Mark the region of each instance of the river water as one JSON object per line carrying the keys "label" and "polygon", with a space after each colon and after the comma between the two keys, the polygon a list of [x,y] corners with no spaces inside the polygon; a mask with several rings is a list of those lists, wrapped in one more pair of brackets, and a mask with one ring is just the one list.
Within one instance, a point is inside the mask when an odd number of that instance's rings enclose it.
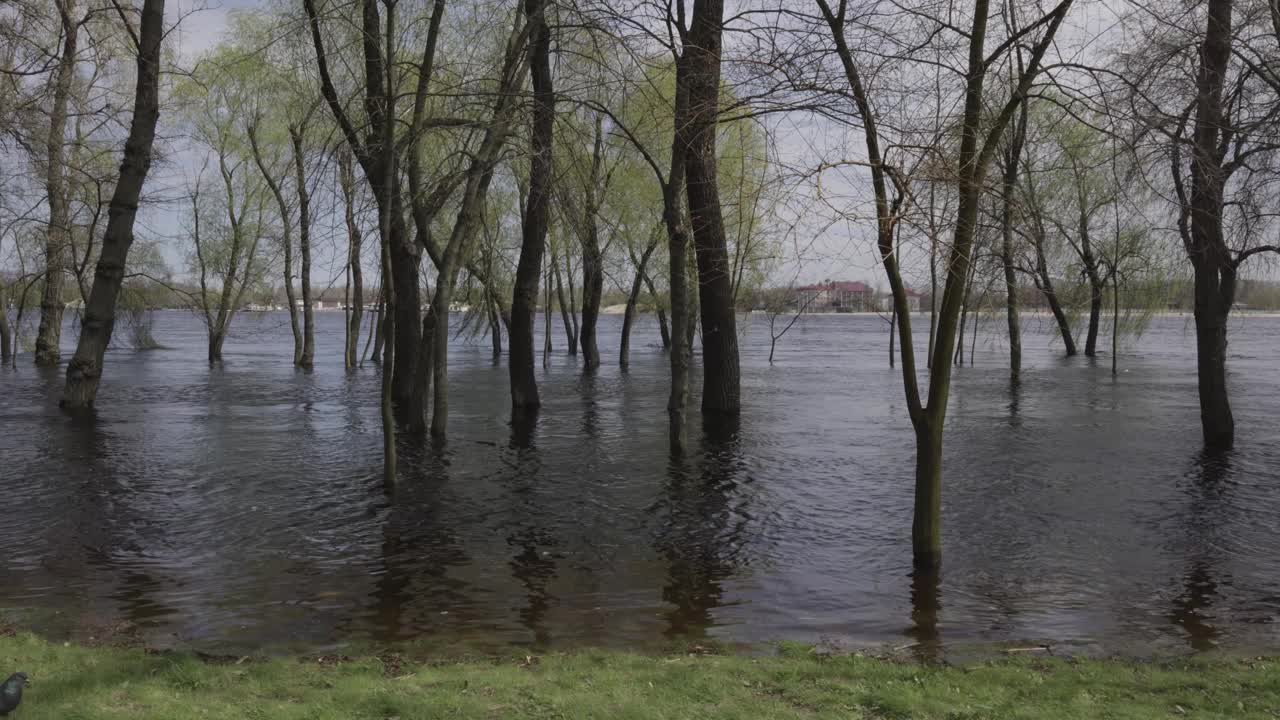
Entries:
{"label": "river water", "polygon": [[294,371],[287,322],[280,314],[240,317],[220,367],[207,366],[201,327],[191,314],[160,312],[154,333],[166,350],[111,350],[95,419],[69,419],[55,407],[62,376],[28,366],[0,370],[0,611],[56,636],[128,622],[148,643],[218,652],[330,648],[349,643],[562,647],[585,644],[630,647],[711,640],[756,645],[779,639],[934,649],[995,642],[1045,642],[1076,651],[1132,654],[1280,648],[1280,372],[1276,364],[1279,318],[1237,319],[1231,328],[1230,379],[1239,429],[1238,449],[1224,460],[1201,459],[1190,318],[1160,317],[1121,353],[1118,378],[1105,360],[1063,359],[1046,320],[1028,317],[1024,382],[1011,391],[997,321],[988,321],[977,342],[975,365],[957,371],[946,438],[943,571],[938,578],[912,577],[909,542],[913,447],[898,371],[887,367],[886,323],[875,316],[809,316],[784,336],[771,367],[766,322],[757,315],[742,336],[744,410],[739,428],[694,431],[695,450],[682,463],[669,460],[666,423],[667,366],[652,319],[640,320],[627,372],[615,362],[619,317],[602,317],[603,369],[586,377],[557,334],[550,368],[539,374],[545,406],[531,437],[511,438],[506,365],[494,365],[487,341],[458,339],[451,348],[451,437],[444,449],[403,442],[400,483],[389,493],[382,486],[377,368],[343,371],[340,313],[320,313],[315,372]]}

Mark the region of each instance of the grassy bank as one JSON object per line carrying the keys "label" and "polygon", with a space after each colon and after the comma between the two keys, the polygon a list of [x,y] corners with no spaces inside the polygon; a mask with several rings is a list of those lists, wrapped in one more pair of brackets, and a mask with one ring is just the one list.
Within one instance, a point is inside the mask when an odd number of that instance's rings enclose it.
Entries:
{"label": "grassy bank", "polygon": [[405,720],[424,718],[673,718],[946,718],[1276,718],[1280,712],[1280,664],[1269,660],[1228,660],[1139,663],[1124,661],[1072,661],[1023,658],[956,668],[939,668],[858,657],[822,657],[800,649],[784,649],[777,657],[707,656],[650,656],[590,651],[525,658],[485,659],[414,664],[397,657],[212,660],[189,655],[149,653],[139,649],[91,648],[48,643],[27,634],[0,639],[0,672],[27,671],[33,682],[14,717],[18,720],[152,719]]}

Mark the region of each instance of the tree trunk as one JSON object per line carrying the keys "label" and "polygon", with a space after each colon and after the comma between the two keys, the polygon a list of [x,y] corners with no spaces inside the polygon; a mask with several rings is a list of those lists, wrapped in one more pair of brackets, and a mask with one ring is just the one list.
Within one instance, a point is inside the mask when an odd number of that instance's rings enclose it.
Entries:
{"label": "tree trunk", "polygon": [[[559,307],[563,324],[569,355],[577,355],[577,338],[575,328],[575,321],[571,321],[571,311],[563,286],[558,259],[553,251],[551,262],[551,277],[547,278],[548,282],[554,280],[557,303]],[[548,286],[547,296],[550,300],[550,286]],[[545,342],[551,343],[549,335]]]}
{"label": "tree trunk", "polygon": [[303,349],[303,338],[298,316],[298,305],[296,293],[292,284],[293,262],[293,255],[292,240],[286,232],[283,243],[283,276],[287,307],[294,344],[293,363],[296,367],[301,364]]}
{"label": "tree trunk", "polygon": [[629,347],[631,331],[639,295],[642,287],[642,272],[638,270],[635,275],[631,289],[628,295],[623,318],[623,324],[620,335],[619,356],[619,366],[625,369],[629,363]]}
{"label": "tree trunk", "polygon": [[210,365],[214,365],[222,361],[223,353],[223,347],[227,331],[225,328],[211,328],[208,332],[207,359]]}
{"label": "tree trunk", "polygon": [[936,237],[930,237],[930,280],[931,284],[930,297],[930,322],[928,348],[926,358],[926,368],[932,368],[937,327],[937,298],[938,284],[936,256],[938,243]]}
{"label": "tree trunk", "polygon": [[420,253],[408,236],[401,196],[397,191],[391,201],[391,271],[396,294],[394,308],[397,316],[393,325],[395,329],[395,366],[392,381],[392,398],[397,407],[406,408],[410,406],[414,388],[414,368],[419,359],[417,353],[421,338],[421,297],[419,274]]}
{"label": "tree trunk", "polygon": [[1037,243],[1036,251],[1037,273],[1039,280],[1039,288],[1044,295],[1054,317],[1061,337],[1064,343],[1065,354],[1069,357],[1075,356],[1078,352],[1069,320],[1056,293],[1041,246]]}
{"label": "tree trunk", "polygon": [[13,357],[13,337],[8,318],[8,301],[3,283],[0,281],[0,368]]}
{"label": "tree trunk", "polygon": [[581,338],[581,334],[578,316],[578,306],[571,261],[569,256],[566,252],[565,259],[566,271],[565,275],[568,287],[568,315],[572,325],[572,332],[569,338],[569,354],[575,356],[578,352],[579,342]]}
{"label": "tree trunk", "polygon": [[293,362],[295,367],[302,365],[304,350],[303,334],[299,320],[297,296],[292,282],[294,265],[291,209],[282,191],[282,182],[276,179],[267,165],[258,142],[257,120],[256,118],[247,125],[247,135],[254,161],[276,201],[283,228],[282,236],[284,289],[294,345]]}
{"label": "tree trunk", "polygon": [[[402,255],[406,248],[396,246],[405,240],[404,220],[399,201],[400,195],[396,191],[392,202],[378,202],[380,251],[385,310],[385,335],[387,339],[382,370],[380,406],[384,457],[384,486],[391,487],[396,484],[398,459],[394,418],[395,389],[397,374],[412,380],[413,367],[406,372],[400,371],[406,356],[416,352],[417,308],[418,288],[416,255],[410,272],[405,274],[412,279],[411,293],[402,285],[394,262],[398,248]],[[394,64],[391,60],[393,51],[395,4],[388,3],[385,38],[386,50],[385,86],[381,90],[383,100],[377,166],[381,173],[377,178],[382,184],[383,198],[392,191],[397,181],[397,154],[395,149]],[[414,342],[403,355],[400,343],[411,335],[401,324],[402,295],[411,295],[413,300],[411,327]],[[365,0],[366,32],[373,29],[375,45],[378,26],[373,0]]]}
{"label": "tree trunk", "polygon": [[543,18],[545,0],[524,0],[524,9],[533,35],[529,50],[529,70],[534,92],[534,104],[531,135],[529,186],[526,208],[522,218],[522,239],[513,291],[511,311],[509,371],[513,413],[536,410],[540,405],[535,370],[534,326],[549,218],[552,183],[552,159],[555,104],[550,63],[551,30]]}
{"label": "tree trunk", "polygon": [[348,237],[347,266],[351,290],[348,305],[349,309],[344,358],[345,368],[355,368],[357,362],[359,337],[362,321],[364,303],[361,252],[362,238],[359,227],[355,219],[355,202],[354,175],[351,163],[351,158],[349,152],[338,152],[339,183],[344,203],[344,214]]}
{"label": "tree trunk", "polygon": [[[941,563],[941,524],[940,520],[943,444],[942,424],[940,419],[937,424],[926,421],[916,427],[916,443],[917,453],[912,532],[914,565],[919,568],[937,568]],[[935,362],[938,367],[950,367],[945,363]]]}
{"label": "tree trunk", "polygon": [[663,351],[671,349],[671,338],[666,311],[659,302],[658,295],[651,278],[646,271],[643,276],[646,287],[655,305]]}
{"label": "tree trunk", "polygon": [[449,335],[449,309],[452,293],[452,284],[447,278],[439,277],[428,313],[432,316],[434,335],[431,348],[431,377],[433,385],[431,436],[438,440],[442,440],[447,436],[448,413],[448,363],[447,358]]}
{"label": "tree trunk", "polygon": [[[1119,280],[1119,274],[1113,272],[1112,280],[1113,300],[1113,317],[1111,341],[1111,367],[1113,376],[1118,373],[1118,340],[1120,313]],[[1116,257],[1119,257],[1118,251]]]}
{"label": "tree trunk", "polygon": [[70,215],[65,154],[68,103],[74,79],[79,27],[72,16],[75,11],[75,0],[62,0],[57,3],[60,16],[63,45],[56,72],[53,78],[53,97],[50,113],[50,124],[46,142],[47,161],[46,176],[47,200],[49,212],[45,251],[45,279],[40,321],[36,338],[34,360],[36,365],[48,367],[59,365],[61,329],[65,305],[62,295],[67,258],[71,245]]}
{"label": "tree trunk", "polygon": [[[889,367],[895,368],[895,337],[897,326],[897,321],[896,304],[891,313],[891,317],[889,323],[889,343],[888,347],[889,359]],[[773,350],[771,345],[770,362],[772,362]]]}
{"label": "tree trunk", "polygon": [[134,238],[133,229],[140,193],[151,164],[153,143],[159,107],[158,84],[161,41],[163,37],[164,0],[144,0],[141,16],[134,109],[120,171],[109,207],[109,217],[76,351],[67,369],[63,405],[69,408],[84,408],[92,406],[101,379],[104,355],[114,326],[116,304],[122,284],[128,253]]}
{"label": "tree trunk", "polygon": [[603,190],[600,186],[603,166],[603,140],[602,115],[596,114],[594,140],[591,171],[586,195],[585,216],[582,220],[584,232],[581,233],[583,286],[581,329],[579,335],[584,361],[584,371],[591,372],[601,365],[597,339],[597,327],[603,288],[603,261],[599,239],[597,216]]}
{"label": "tree trunk", "polygon": [[1228,451],[1234,444],[1234,419],[1230,406],[1226,377],[1227,313],[1216,299],[1207,297],[1202,300],[1199,285],[1197,289],[1196,318],[1198,381],[1203,437],[1206,448],[1213,451]]}
{"label": "tree trunk", "polygon": [[303,345],[299,365],[304,368],[313,368],[315,343],[314,324],[314,308],[311,283],[310,203],[310,197],[306,186],[304,149],[303,144],[302,129],[297,126],[289,126],[289,133],[292,141],[299,207],[299,246],[301,258],[301,284],[303,307]]}
{"label": "tree trunk", "polygon": [[423,434],[428,430],[427,413],[432,388],[435,360],[434,344],[436,340],[435,328],[437,319],[434,295],[422,320],[422,326],[418,351],[419,362],[415,365],[415,391],[407,409],[409,431],[415,434]]}
{"label": "tree trunk", "polygon": [[597,339],[597,328],[603,289],[603,262],[599,250],[598,239],[593,239],[590,251],[584,241],[584,254],[582,262],[583,282],[581,321],[578,338],[584,361],[583,365],[584,371],[592,371],[601,365]]}
{"label": "tree trunk", "polygon": [[[673,455],[682,455],[687,448],[687,409],[689,398],[689,376],[691,361],[691,345],[688,332],[690,309],[688,294],[688,266],[689,236],[680,196],[683,192],[685,156],[678,138],[673,143],[670,173],[663,190],[664,208],[663,214],[668,240],[671,318],[671,344],[670,349],[671,387],[668,405],[670,450]],[[685,121],[688,91],[686,84],[679,79],[686,72],[684,58],[677,59],[677,75],[674,119],[676,128],[680,128]]]}
{"label": "tree trunk", "polygon": [[492,356],[495,364],[500,361],[502,354],[502,324],[498,313],[495,309],[491,308],[489,314],[489,320],[492,342]]}
{"label": "tree trunk", "polygon": [[542,360],[542,366],[544,370],[550,367],[550,355],[552,351],[552,343],[551,336],[552,332],[551,311],[551,302],[552,302],[550,277],[546,277],[546,289],[544,293],[544,307],[543,311],[544,321],[544,338]]}
{"label": "tree trunk", "polygon": [[1090,272],[1089,276],[1090,284],[1090,307],[1089,320],[1086,339],[1085,355],[1093,358],[1096,354],[1104,292],[1104,286],[1096,277],[1096,272]]}
{"label": "tree trunk", "polygon": [[374,321],[371,326],[371,330],[373,334],[373,347],[370,356],[370,361],[376,364],[381,362],[385,344],[384,329],[385,303],[382,290],[380,287],[378,301],[375,313]]}
{"label": "tree trunk", "polygon": [[1003,176],[1001,228],[1002,236],[1001,256],[1004,273],[1006,301],[1006,314],[1010,354],[1010,380],[1015,384],[1020,381],[1022,352],[1017,280],[1015,270],[1013,244],[1013,230],[1017,173],[1025,137],[1029,106],[1024,102],[1020,107],[1018,119],[1012,128],[1011,138],[1005,154],[1005,163]]}
{"label": "tree trunk", "polygon": [[629,364],[629,345],[631,332],[639,296],[642,290],[646,265],[657,245],[656,240],[649,245],[636,263],[636,272],[630,292],[627,299],[620,341],[619,365],[624,368]]}
{"label": "tree trunk", "polygon": [[723,0],[695,0],[684,55],[686,66],[683,78],[688,88],[688,117],[676,133],[686,153],[686,188],[697,267],[704,369],[702,403],[703,412],[737,414],[740,409],[740,373],[731,272],[717,180],[715,134],[721,88],[720,78]]}

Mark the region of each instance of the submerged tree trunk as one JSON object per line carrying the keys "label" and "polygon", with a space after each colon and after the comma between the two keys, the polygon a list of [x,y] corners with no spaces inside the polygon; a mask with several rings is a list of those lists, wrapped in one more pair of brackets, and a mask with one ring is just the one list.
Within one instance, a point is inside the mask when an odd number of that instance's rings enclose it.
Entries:
{"label": "submerged tree trunk", "polygon": [[532,35],[529,51],[529,70],[534,92],[534,104],[531,135],[529,189],[525,211],[522,215],[522,239],[511,304],[509,372],[513,413],[536,410],[540,405],[534,366],[534,326],[542,264],[548,228],[552,185],[552,158],[555,103],[550,63],[551,30],[543,17],[545,4],[543,0],[525,0],[524,9]]}
{"label": "submerged tree trunk", "polygon": [[936,237],[930,237],[930,280],[931,284],[930,297],[930,321],[928,347],[926,359],[926,367],[931,369],[936,338],[937,322],[937,299],[938,283],[936,258],[938,245]]}
{"label": "submerged tree trunk", "polygon": [[684,56],[686,65],[684,77],[688,90],[688,116],[677,132],[686,154],[686,188],[697,267],[703,354],[702,412],[737,414],[740,408],[740,370],[731,271],[717,179],[715,135],[720,93],[723,0],[695,0]]}
{"label": "submerged tree trunk", "polygon": [[[575,321],[570,321],[571,310],[564,291],[558,259],[553,249],[551,260],[550,275],[547,279],[548,285],[548,298],[550,291],[550,283],[554,281],[557,303],[559,307],[569,353],[571,355],[577,355],[577,339],[575,327]],[[545,341],[551,343],[550,336]]]}
{"label": "submerged tree trunk", "polygon": [[1059,332],[1064,344],[1065,354],[1069,357],[1075,356],[1078,352],[1069,319],[1055,290],[1041,246],[1037,241],[1036,255],[1038,286],[1045,298],[1055,319]]}
{"label": "submerged tree trunk", "polygon": [[70,206],[67,188],[67,169],[65,159],[66,130],[69,98],[74,80],[79,27],[73,16],[75,9],[74,0],[62,0],[57,3],[63,44],[53,79],[53,94],[46,145],[46,181],[48,213],[45,253],[45,278],[40,320],[35,344],[34,361],[37,366],[56,366],[60,361],[61,328],[65,306],[62,295],[66,265],[71,246]]}
{"label": "submerged tree trunk", "polygon": [[122,284],[129,250],[133,241],[133,226],[140,194],[150,167],[159,107],[159,70],[161,43],[165,31],[163,26],[164,0],[145,0],[141,12],[134,109],[119,175],[110,201],[108,220],[76,351],[68,366],[62,404],[69,408],[92,407],[101,378],[104,356],[114,326],[116,305]]}
{"label": "submerged tree trunk", "polygon": [[551,285],[549,276],[546,280],[546,289],[544,295],[544,337],[542,361],[542,366],[544,370],[549,368],[552,349],[551,332],[552,334],[551,309]]}
{"label": "submerged tree trunk", "polygon": [[629,348],[631,332],[639,296],[642,290],[647,262],[657,246],[655,241],[649,245],[636,263],[636,272],[626,303],[620,340],[619,365],[625,368],[629,362]]}
{"label": "submerged tree trunk", "polygon": [[346,152],[339,152],[338,157],[339,182],[344,204],[344,217],[348,235],[347,268],[351,290],[349,295],[344,360],[345,367],[349,369],[356,367],[358,359],[358,345],[364,306],[361,252],[362,238],[360,230],[355,218],[355,186],[350,154]]}
{"label": "submerged tree trunk", "polygon": [[[396,255],[395,243],[404,239],[403,216],[399,210],[399,193],[395,193],[396,202],[378,202],[380,252],[385,311],[384,315],[386,344],[382,369],[380,406],[384,457],[384,485],[390,487],[396,484],[398,463],[393,405],[396,401],[397,374],[412,378],[412,371],[402,374],[400,368],[405,359],[401,352],[401,340],[409,335],[400,324],[401,295],[408,289],[401,286],[394,262]],[[380,119],[377,168],[383,173],[378,179],[383,185],[383,199],[393,187],[398,173],[395,145],[394,64],[390,60],[393,51],[395,4],[388,4],[385,36],[386,52],[385,86],[379,89],[383,103]],[[374,31],[373,44],[376,45],[378,25],[375,8],[372,23],[369,18],[372,1],[365,4],[366,32]],[[411,326],[417,330],[417,269],[416,261],[412,271],[414,308]],[[397,235],[395,228],[398,219],[402,231]],[[408,346],[409,354],[417,351],[416,346]]]}
{"label": "submerged tree trunk", "polygon": [[503,349],[502,340],[502,324],[498,312],[494,309],[490,307],[489,316],[489,321],[491,336],[492,352],[492,356],[495,363],[500,361]]}
{"label": "submerged tree trunk", "polygon": [[691,348],[689,326],[691,306],[689,302],[688,271],[689,238],[687,220],[683,208],[682,196],[684,192],[686,157],[679,134],[687,119],[688,96],[686,59],[682,56],[676,59],[676,76],[673,118],[676,134],[673,140],[669,174],[663,186],[663,217],[668,243],[670,288],[671,328],[670,363],[671,385],[668,406],[670,452],[675,455],[683,454],[687,448],[688,438],[687,408],[689,400],[689,375],[691,363]]}
{"label": "submerged tree trunk", "polygon": [[429,400],[432,396],[432,390],[436,358],[435,345],[437,334],[435,330],[438,319],[434,295],[428,303],[427,311],[422,320],[420,343],[418,350],[419,361],[415,367],[415,391],[407,414],[409,431],[415,434],[427,433],[428,428],[428,414]]}
{"label": "submerged tree trunk", "polygon": [[11,360],[14,354],[13,347],[13,337],[8,318],[8,302],[4,285],[0,281],[0,367]]}
{"label": "submerged tree trunk", "polygon": [[1118,278],[1118,273],[1113,275],[1112,291],[1113,289],[1113,317],[1111,343],[1111,366],[1112,374],[1116,375],[1118,371],[1118,337],[1120,321],[1120,306]]}
{"label": "submerged tree trunk", "polygon": [[223,357],[223,346],[226,338],[227,328],[211,328],[208,332],[207,355],[207,360],[210,365],[214,365],[220,363]]}
{"label": "submerged tree trunk", "polygon": [[599,238],[597,215],[604,190],[600,187],[604,153],[602,116],[597,114],[595,120],[595,131],[591,170],[586,195],[583,229],[581,233],[583,286],[581,331],[578,335],[584,361],[584,371],[593,371],[601,365],[597,339],[597,326],[603,289],[603,261]]}
{"label": "submerged tree trunk", "polygon": [[[316,58],[322,94],[350,148],[361,164],[375,200],[380,219],[387,218],[388,228],[379,228],[382,241],[389,241],[389,277],[393,278],[397,295],[393,300],[385,278],[382,282],[386,312],[399,314],[393,323],[384,321],[385,329],[395,328],[395,335],[384,340],[395,345],[396,362],[391,380],[392,398],[396,407],[408,407],[414,388],[414,370],[420,337],[421,299],[419,285],[420,249],[410,237],[406,226],[394,134],[397,95],[392,80],[397,63],[391,61],[394,47],[382,48],[379,38],[391,36],[390,28],[384,33],[377,2],[362,2],[362,50],[364,61],[364,107],[367,118],[368,135],[364,138],[349,117],[330,74],[316,0],[303,0]],[[395,4],[390,2],[387,6],[387,28],[393,24]]]}
{"label": "submerged tree trunk", "polygon": [[1230,406],[1226,375],[1227,325],[1227,307],[1221,303],[1217,289],[1207,281],[1198,281],[1209,288],[1209,292],[1197,292],[1195,321],[1197,342],[1198,380],[1203,435],[1206,448],[1212,451],[1230,450],[1234,442],[1234,417]]}
{"label": "submerged tree trunk", "polygon": [[665,351],[671,349],[671,338],[666,309],[660,304],[657,291],[649,274],[646,272],[642,274],[648,292],[654,303],[656,315],[658,320],[660,336],[663,350]]}
{"label": "submerged tree trunk", "polygon": [[370,355],[370,361],[376,364],[380,363],[384,350],[385,342],[384,331],[385,302],[381,288],[375,313],[374,321],[371,325],[371,331],[373,334],[373,346]]}
{"label": "submerged tree trunk", "polygon": [[[889,359],[889,367],[895,368],[895,334],[897,327],[897,311],[895,306],[892,311],[889,323],[889,343],[888,347]],[[771,345],[770,359],[772,363],[773,349]]]}
{"label": "submerged tree trunk", "polygon": [[293,266],[294,268],[292,240],[288,232],[283,239],[283,272],[284,288],[291,329],[294,343],[293,364],[298,367],[301,363],[303,352],[303,338],[298,315],[298,303],[296,293],[292,282]]}
{"label": "submerged tree trunk", "polygon": [[984,83],[989,63],[984,46],[990,11],[989,0],[975,0],[968,50],[965,96],[958,153],[957,209],[953,240],[946,268],[946,282],[938,318],[926,403],[922,401],[914,358],[907,293],[893,243],[897,209],[904,200],[905,191],[898,177],[885,170],[875,115],[854,58],[845,40],[846,5],[842,3],[837,14],[825,0],[816,0],[838,52],[862,124],[876,202],[878,248],[898,311],[904,393],[916,438],[916,471],[912,537],[914,566],[930,571],[941,565],[941,497],[943,434],[951,384],[952,360],[964,337],[957,332],[961,312],[969,293],[973,246],[978,226],[978,213],[994,143],[1019,108],[1039,71],[1039,65],[1069,8],[1072,0],[1063,0],[1046,17],[1043,35],[1035,44],[1025,69],[1020,72],[1010,97],[992,118],[984,104]]}
{"label": "submerged tree trunk", "polygon": [[283,228],[282,237],[284,290],[294,344],[293,362],[294,366],[301,366],[304,352],[304,340],[299,318],[299,307],[293,283],[294,260],[291,209],[284,196],[280,181],[275,178],[267,165],[258,141],[257,120],[253,119],[247,126],[247,135],[254,160],[276,202]]}
{"label": "submerged tree trunk", "polygon": [[1097,342],[1100,328],[1101,314],[1104,297],[1104,286],[1096,276],[1096,272],[1089,272],[1090,286],[1090,307],[1085,349],[1084,354],[1089,357],[1096,357],[1097,347]]}
{"label": "submerged tree trunk", "polygon": [[572,325],[572,332],[569,337],[569,355],[577,355],[581,336],[581,332],[578,315],[578,305],[570,256],[566,252],[565,259],[566,271],[565,275],[568,287],[568,316]]}
{"label": "submerged tree trunk", "polygon": [[[916,466],[912,529],[913,563],[918,568],[937,568],[941,563],[941,499],[943,444],[942,421],[926,420],[916,425]],[[946,368],[943,372],[949,374],[949,363],[935,361],[935,369]]]}
{"label": "submerged tree trunk", "polygon": [[304,368],[311,368],[314,363],[315,334],[314,329],[314,305],[312,296],[311,277],[310,206],[310,197],[306,185],[304,148],[301,128],[292,124],[289,129],[293,150],[299,208],[299,246],[301,258],[301,284],[303,308],[303,345],[299,365]]}
{"label": "submerged tree trunk", "polygon": [[1022,351],[1018,291],[1013,248],[1015,197],[1017,174],[1025,138],[1028,115],[1028,105],[1024,102],[1020,107],[1018,120],[1013,124],[1010,141],[1005,153],[1002,192],[1001,232],[1002,236],[1001,255],[1004,273],[1006,302],[1006,315],[1010,355],[1010,380],[1015,384],[1020,381]]}
{"label": "submerged tree trunk", "polygon": [[392,382],[393,386],[393,399],[396,406],[404,408],[411,406],[414,389],[414,369],[419,359],[418,350],[421,340],[421,296],[419,267],[421,255],[408,236],[408,231],[405,225],[403,205],[398,192],[390,202],[391,224],[391,274],[394,280],[396,297],[394,307],[397,316],[393,324],[396,334],[391,338],[395,343],[395,365]]}

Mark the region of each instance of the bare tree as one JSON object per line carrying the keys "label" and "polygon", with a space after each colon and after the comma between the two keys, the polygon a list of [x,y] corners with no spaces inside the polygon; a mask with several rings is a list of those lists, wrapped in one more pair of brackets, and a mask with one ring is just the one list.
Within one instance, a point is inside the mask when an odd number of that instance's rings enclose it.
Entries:
{"label": "bare tree", "polygon": [[344,365],[348,370],[356,367],[358,360],[358,344],[365,302],[361,254],[363,235],[356,218],[356,191],[350,151],[344,148],[338,151],[338,182],[343,200],[344,220],[348,238],[346,260],[346,269],[348,281],[346,325],[344,347]]}
{"label": "bare tree", "polygon": [[532,34],[529,69],[534,92],[534,106],[531,135],[530,164],[527,203],[522,214],[522,240],[513,293],[510,332],[511,345],[509,367],[513,413],[536,410],[540,403],[534,371],[533,329],[548,226],[552,186],[552,165],[555,100],[551,71],[551,30],[545,18],[545,2],[541,0],[524,0],[524,11]]}
{"label": "bare tree", "polygon": [[723,24],[723,0],[695,0],[676,83],[686,85],[688,97],[688,114],[677,128],[675,141],[685,152],[686,191],[697,264],[703,351],[702,412],[736,414],[740,409],[740,374],[732,277],[716,170],[716,144],[715,131],[721,93],[721,55]]}
{"label": "bare tree", "polygon": [[[959,128],[960,140],[954,167],[959,204],[946,272],[946,283],[937,321],[937,338],[934,344],[927,402],[919,391],[907,291],[893,239],[908,188],[906,171],[886,160],[878,114],[873,110],[872,95],[846,34],[854,24],[847,1],[841,0],[834,9],[827,0],[816,0],[838,56],[847,86],[843,89],[852,100],[862,127],[876,208],[877,246],[889,282],[897,314],[904,386],[909,414],[916,433],[915,503],[912,532],[914,565],[933,569],[941,563],[941,496],[943,433],[951,376],[951,362],[958,344],[957,325],[968,296],[973,248],[985,180],[1001,139],[1041,70],[1041,62],[1073,0],[1065,0],[1017,32],[1013,32],[992,51],[987,48],[990,7],[987,0],[975,0],[969,29],[960,33],[968,52],[964,72],[964,108]],[[998,100],[994,117],[988,113],[985,83],[992,66],[1010,50],[1038,31],[1025,66],[1018,72],[1005,97]],[[941,19],[923,19],[932,25],[929,34],[958,32],[956,26]],[[875,16],[876,7],[863,9]]]}
{"label": "bare tree", "polygon": [[151,164],[152,149],[159,112],[159,71],[165,1],[161,0],[144,0],[138,30],[124,17],[136,53],[137,75],[132,121],[125,145],[120,173],[111,199],[108,220],[76,351],[68,366],[62,404],[69,408],[92,407],[102,375],[103,359],[114,325],[117,300],[120,292],[129,251],[134,241],[133,227],[141,191]]}
{"label": "bare tree", "polygon": [[[1246,0],[1210,0],[1188,12],[1135,14],[1128,20],[1148,43],[1124,49],[1119,70],[1110,77],[1125,90],[1131,120],[1142,132],[1137,143],[1151,161],[1162,160],[1172,182],[1171,202],[1177,209],[1177,229],[1193,271],[1199,401],[1203,441],[1209,451],[1229,450],[1235,441],[1235,422],[1230,406],[1226,372],[1228,319],[1235,301],[1240,271],[1246,260],[1262,253],[1280,253],[1280,244],[1267,242],[1258,236],[1272,225],[1280,143],[1280,30],[1274,3]],[[1194,82],[1189,82],[1187,68],[1194,68]]]}
{"label": "bare tree", "polygon": [[68,110],[77,59],[77,46],[81,23],[74,18],[76,0],[54,0],[60,20],[62,45],[56,71],[51,77],[52,101],[46,144],[46,184],[49,215],[45,255],[45,279],[40,321],[34,355],[35,363],[40,366],[56,366],[60,360],[61,327],[65,302],[62,296],[64,276],[71,244],[69,199],[67,193],[67,165],[64,159]]}

